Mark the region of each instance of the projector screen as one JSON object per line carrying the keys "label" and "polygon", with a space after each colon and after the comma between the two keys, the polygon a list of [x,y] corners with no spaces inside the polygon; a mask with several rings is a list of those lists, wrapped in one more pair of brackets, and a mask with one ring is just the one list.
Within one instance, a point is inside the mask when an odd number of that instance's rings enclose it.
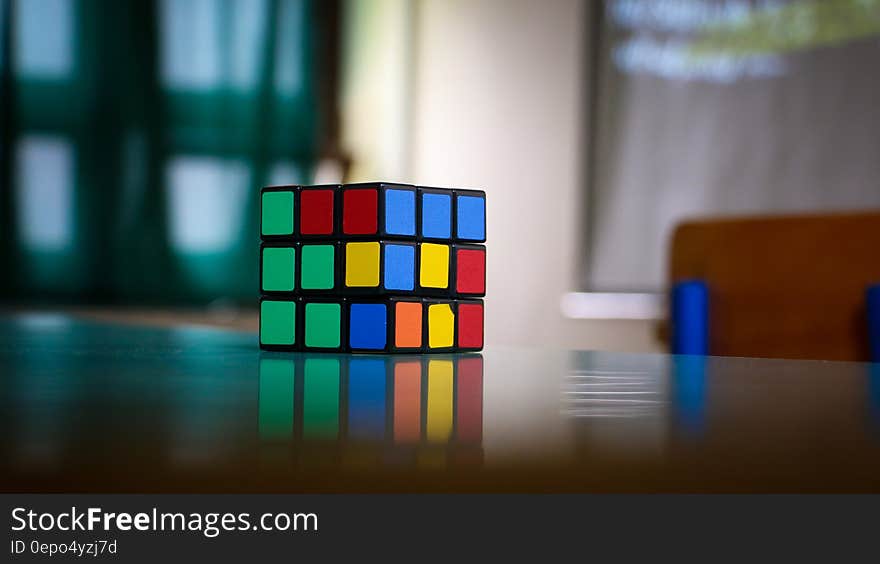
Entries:
{"label": "projector screen", "polygon": [[588,246],[584,286],[593,291],[662,291],[665,286],[668,242],[676,224],[689,217],[851,210],[880,206],[880,0],[753,1],[737,0],[609,0],[603,4],[597,47],[599,71],[594,104],[593,156],[589,173]]}

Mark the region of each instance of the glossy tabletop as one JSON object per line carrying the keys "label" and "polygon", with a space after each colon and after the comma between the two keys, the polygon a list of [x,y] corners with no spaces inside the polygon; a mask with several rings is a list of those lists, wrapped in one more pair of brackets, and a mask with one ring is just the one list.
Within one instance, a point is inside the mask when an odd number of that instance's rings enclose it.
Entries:
{"label": "glossy tabletop", "polygon": [[871,492],[880,490],[880,365],[869,364],[490,348],[478,355],[388,356],[260,353],[254,334],[192,327],[165,329],[91,323],[59,315],[14,315],[0,320],[0,474],[3,492],[333,492],[337,491],[636,492]]}

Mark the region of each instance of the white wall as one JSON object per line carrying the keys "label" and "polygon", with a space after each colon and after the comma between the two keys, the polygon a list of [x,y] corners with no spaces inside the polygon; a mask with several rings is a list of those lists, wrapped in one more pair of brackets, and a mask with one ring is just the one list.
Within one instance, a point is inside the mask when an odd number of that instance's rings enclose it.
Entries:
{"label": "white wall", "polygon": [[413,39],[415,4],[410,0],[345,0],[344,59],[342,89],[340,103],[342,122],[342,142],[352,161],[352,168],[348,173],[353,181],[365,181],[382,180],[407,182],[406,170],[409,158],[410,110],[410,96],[413,56],[411,45]]}
{"label": "white wall", "polygon": [[[579,222],[582,215],[585,85],[585,35],[588,29],[587,3],[581,0],[415,0],[373,0],[370,10],[354,9],[349,1],[348,15],[356,15],[352,25],[373,31],[348,44],[347,59],[358,61],[359,73],[347,67],[346,120],[351,147],[363,157],[407,140],[402,161],[396,164],[373,157],[374,165],[356,163],[353,180],[370,180],[363,173],[383,171],[384,178],[426,185],[483,188],[488,194],[488,233],[487,344],[535,344],[621,350],[656,350],[651,323],[634,321],[576,321],[563,319],[558,302],[563,293],[574,290],[578,254],[583,252]],[[406,105],[399,108],[412,127],[404,136],[387,136],[378,125],[404,86],[398,80],[386,81],[377,89],[378,76],[387,75],[386,64],[407,59]],[[380,46],[401,45],[397,38],[407,34],[410,47],[405,57],[368,55]],[[408,32],[398,24],[401,14],[410,21]]]}
{"label": "white wall", "polygon": [[578,223],[582,214],[585,80],[585,37],[588,27],[586,3],[579,0],[424,0],[416,11],[414,98],[414,122],[411,169],[414,183],[431,185],[475,187],[488,191],[488,243],[487,343],[540,343],[624,350],[653,350],[652,325],[634,321],[591,322],[563,320],[558,303],[562,293],[575,289],[575,270],[582,247]]}

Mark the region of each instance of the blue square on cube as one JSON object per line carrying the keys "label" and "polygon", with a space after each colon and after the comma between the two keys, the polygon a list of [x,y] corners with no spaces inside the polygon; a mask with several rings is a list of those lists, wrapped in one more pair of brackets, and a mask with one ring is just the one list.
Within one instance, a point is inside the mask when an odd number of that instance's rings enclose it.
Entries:
{"label": "blue square on cube", "polygon": [[416,236],[416,209],[415,192],[412,190],[386,189],[385,194],[385,208],[384,212],[385,220],[385,233],[393,235],[412,236]]}
{"label": "blue square on cube", "polygon": [[457,195],[457,238],[480,241],[485,240],[485,198],[478,196],[473,196]]}
{"label": "blue square on cube", "polygon": [[388,290],[411,291],[415,290],[415,247],[411,245],[387,244],[385,247],[385,257],[384,288]]}
{"label": "blue square on cube", "polygon": [[451,196],[446,194],[422,193],[422,233],[423,237],[446,239],[451,238]]}
{"label": "blue square on cube", "polygon": [[350,347],[358,349],[382,350],[385,348],[387,331],[386,310],[385,304],[352,304],[350,310]]}

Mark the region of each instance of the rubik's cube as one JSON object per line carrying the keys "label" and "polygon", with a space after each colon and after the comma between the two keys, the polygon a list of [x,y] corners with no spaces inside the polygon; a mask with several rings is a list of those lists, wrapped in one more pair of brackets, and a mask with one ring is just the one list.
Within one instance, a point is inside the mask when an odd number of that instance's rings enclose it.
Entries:
{"label": "rubik's cube", "polygon": [[381,183],[307,186],[271,186],[261,190],[260,309],[260,347],[268,350],[391,353],[477,351],[483,348],[483,327],[486,278],[486,199],[483,191],[433,188]]}

